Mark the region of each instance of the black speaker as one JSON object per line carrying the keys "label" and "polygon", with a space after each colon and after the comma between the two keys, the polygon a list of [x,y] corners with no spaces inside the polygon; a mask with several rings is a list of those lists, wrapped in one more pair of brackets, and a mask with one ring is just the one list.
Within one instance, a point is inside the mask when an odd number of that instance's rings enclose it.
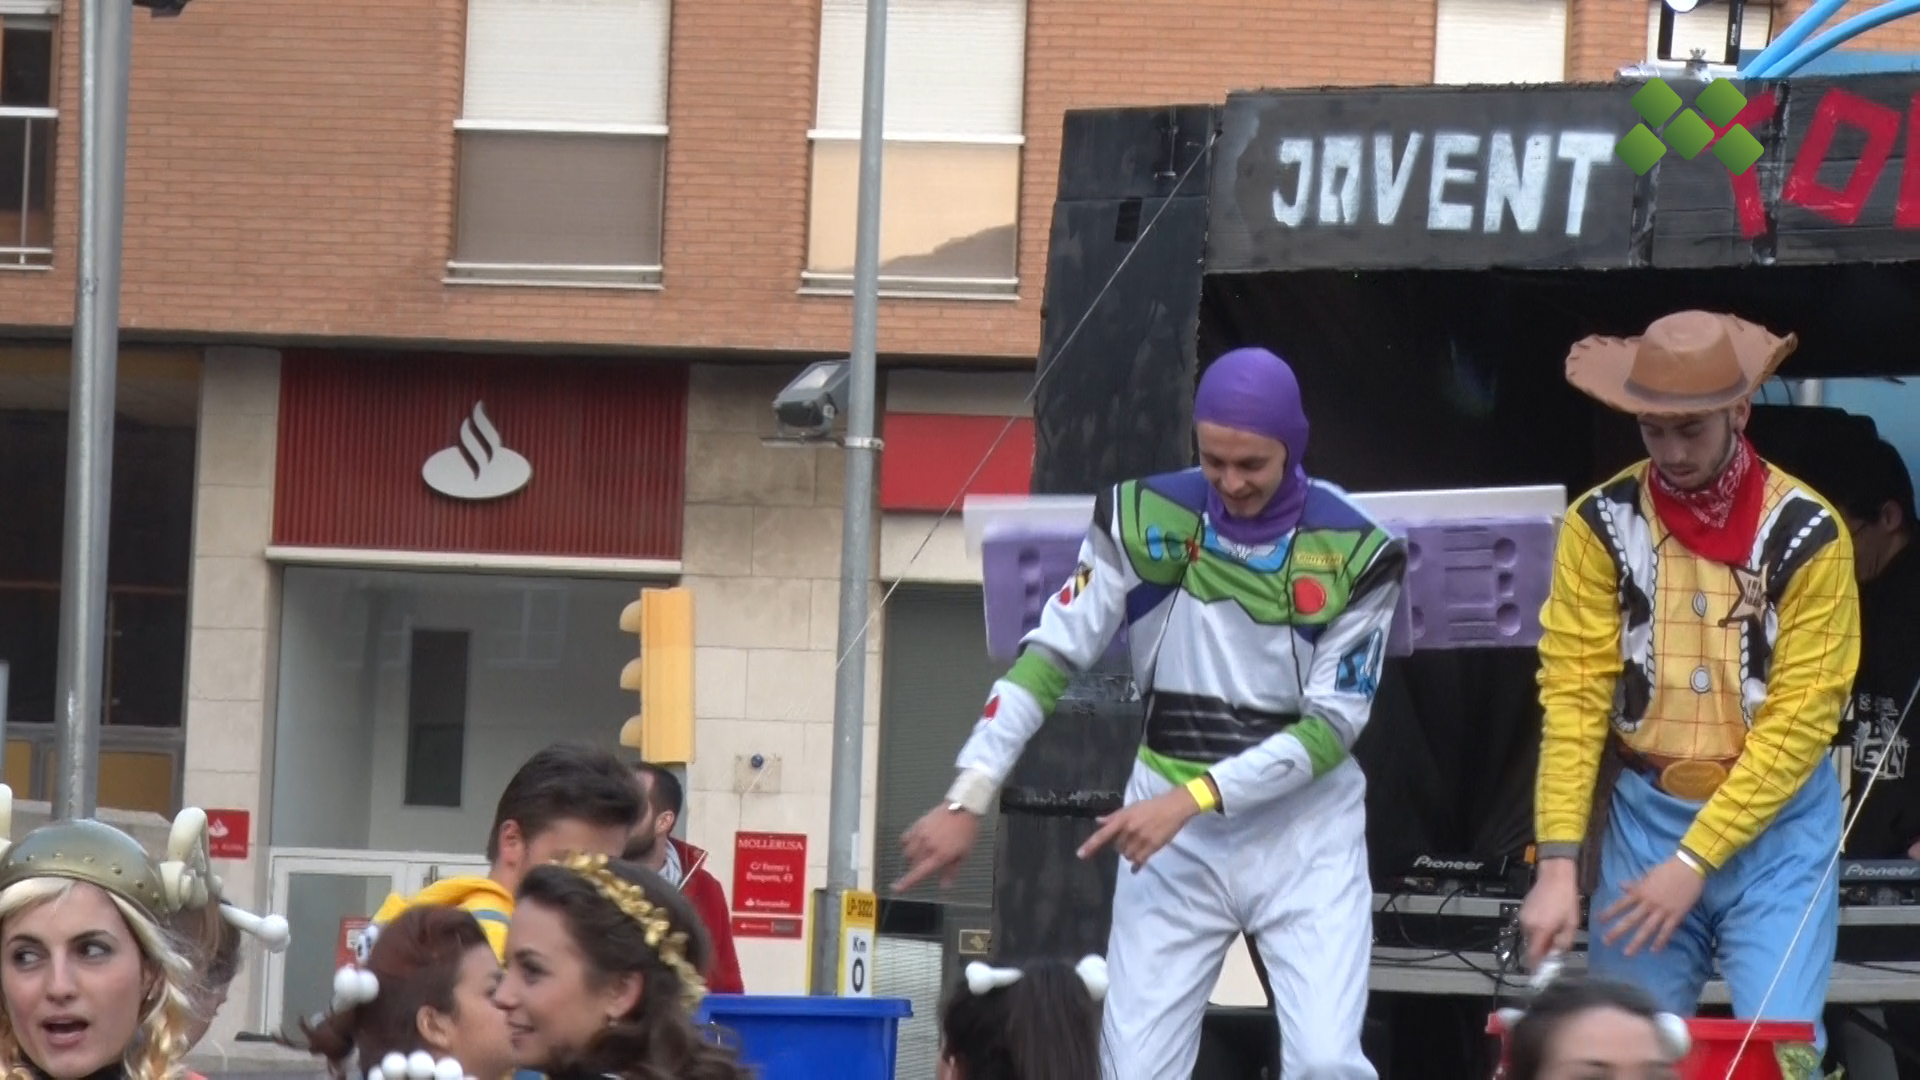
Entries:
{"label": "black speaker", "polygon": [[[1089,494],[1126,479],[1184,467],[1191,463],[1191,401],[1215,109],[1203,106],[1070,112],[1065,120],[1059,188],[1051,234],[1043,333],[1035,397],[1036,448],[1032,490],[1037,494]],[[1122,668],[1077,676],[1010,776],[1000,795],[994,890],[993,950],[1004,964],[1043,955],[1071,958],[1107,950],[1117,858],[1111,851],[1085,862],[1075,854],[1102,815],[1119,807],[1138,744],[1144,715],[1131,694],[1131,675]]]}
{"label": "black speaker", "polygon": [[1034,493],[1087,493],[1124,480],[1192,464],[1191,399],[1197,373],[1196,348],[1206,231],[1211,144],[1218,113],[1210,106],[1068,112],[1065,122],[1059,188],[1051,232],[1041,351],[1036,372]]}
{"label": "black speaker", "polygon": [[1280,1039],[1277,1021],[1271,1009],[1255,1008],[1234,1008],[1215,1006],[1208,1009],[1203,1020],[1201,1050],[1191,1080],[1280,1080]]}

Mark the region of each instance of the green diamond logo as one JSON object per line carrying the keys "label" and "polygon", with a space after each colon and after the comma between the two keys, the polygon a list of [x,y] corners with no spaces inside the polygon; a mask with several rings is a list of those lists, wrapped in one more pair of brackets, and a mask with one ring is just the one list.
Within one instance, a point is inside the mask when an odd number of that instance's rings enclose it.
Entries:
{"label": "green diamond logo", "polygon": [[1731,123],[1748,102],[1730,81],[1723,77],[1715,80],[1695,98],[1695,106],[1715,127],[1724,128]]}
{"label": "green diamond logo", "polygon": [[1736,125],[1723,134],[1713,148],[1713,155],[1735,175],[1742,175],[1755,164],[1764,153],[1763,145],[1743,126]]}
{"label": "green diamond logo", "polygon": [[1702,152],[1714,139],[1715,133],[1712,127],[1695,112],[1689,109],[1684,111],[1666,127],[1664,134],[1667,145],[1687,160],[1691,160]]}
{"label": "green diamond logo", "polygon": [[1731,81],[1719,77],[1698,94],[1695,103],[1699,111],[1684,108],[1684,101],[1672,87],[1657,79],[1646,84],[1631,97],[1631,105],[1646,122],[1635,126],[1616,146],[1616,156],[1642,177],[1671,149],[1690,161],[1711,145],[1715,157],[1734,175],[1744,175],[1764,154],[1764,146],[1751,132],[1734,122],[1748,101]]}
{"label": "green diamond logo", "polygon": [[1683,106],[1683,102],[1679,95],[1663,81],[1656,79],[1646,85],[1632,97],[1631,103],[1635,110],[1648,124],[1658,127]]}
{"label": "green diamond logo", "polygon": [[1646,125],[1642,124],[1634,127],[1616,146],[1616,155],[1637,175],[1644,175],[1665,155],[1667,148]]}

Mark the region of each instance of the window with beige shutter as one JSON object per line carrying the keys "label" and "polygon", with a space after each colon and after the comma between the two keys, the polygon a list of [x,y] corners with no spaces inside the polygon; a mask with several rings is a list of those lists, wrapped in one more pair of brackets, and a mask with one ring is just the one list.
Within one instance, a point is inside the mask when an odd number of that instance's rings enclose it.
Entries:
{"label": "window with beige shutter", "polygon": [[[1731,6],[1724,0],[1703,0],[1692,11],[1675,13],[1670,55],[1674,61],[1686,62],[1697,49],[1709,64],[1720,64],[1724,61]],[[1744,7],[1740,45],[1741,50],[1759,50],[1769,44],[1774,28],[1774,10],[1762,0],[1748,0]],[[1648,40],[1646,56],[1649,61],[1658,61],[1658,36],[1663,0],[1651,0],[1648,10]]]}
{"label": "window with beige shutter", "polygon": [[58,4],[47,0],[0,0],[0,268],[42,268],[52,264],[52,195],[54,136],[58,117],[55,78],[58,68]]}
{"label": "window with beige shutter", "polygon": [[1433,82],[1443,84],[1551,83],[1565,80],[1568,0],[1437,0]]}
{"label": "window with beige shutter", "polygon": [[456,126],[458,147],[454,241],[449,280],[477,283],[652,287],[660,282],[670,23],[670,0],[469,0],[463,109]]}
{"label": "window with beige shutter", "polygon": [[[967,296],[1015,295],[1021,160],[1024,142],[1025,0],[890,0],[888,16],[880,254],[881,289],[888,294]],[[802,283],[808,291],[849,291],[854,271],[865,38],[865,0],[822,0],[816,122],[809,136],[812,146],[808,259]]]}

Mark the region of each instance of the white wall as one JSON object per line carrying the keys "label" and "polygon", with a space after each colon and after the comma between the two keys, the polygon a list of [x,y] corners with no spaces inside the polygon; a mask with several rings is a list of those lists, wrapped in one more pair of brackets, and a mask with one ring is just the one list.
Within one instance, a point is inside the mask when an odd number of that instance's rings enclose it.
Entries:
{"label": "white wall", "polygon": [[280,698],[275,748],[274,808],[270,841],[278,846],[364,848],[369,834],[372,778],[367,766],[373,728],[367,697],[368,684],[333,661],[345,620],[365,613],[346,611],[345,594],[320,572],[291,567],[285,574],[280,627]]}
{"label": "white wall", "polygon": [[[206,350],[202,375],[195,501],[184,757],[183,798],[186,805],[245,810],[251,815],[249,858],[218,863],[227,898],[244,907],[263,909],[267,900],[262,766],[268,754],[276,574],[263,555],[271,534],[281,362],[275,350],[217,347]],[[246,959],[229,994],[235,1003],[250,1003],[258,987],[258,950]],[[222,1010],[209,1038],[223,1042],[253,1017],[243,1005]]]}
{"label": "white wall", "polygon": [[[621,669],[636,653],[637,639],[619,629],[619,613],[641,588],[638,582],[290,567],[284,584],[275,809],[275,844],[454,853],[483,851],[499,795],[514,771],[532,754],[555,741],[575,740],[615,748],[620,725],[638,709],[636,697],[618,686]],[[471,633],[461,807],[450,808],[405,806],[409,633],[413,628],[466,630]]]}
{"label": "white wall", "polygon": [[[683,570],[695,600],[696,759],[688,770],[687,838],[711,851],[707,866],[735,901],[732,876],[735,834],[741,830],[807,833],[808,889],[824,886],[832,773],[832,723],[836,666],[844,453],[837,448],[768,448],[760,440],[772,430],[768,404],[799,368],[704,365],[694,368],[690,395]],[[873,888],[872,845],[897,840],[874,837],[880,671],[885,619],[876,617],[867,635],[860,837],[855,855],[861,887]],[[805,992],[806,954],[804,940],[740,939],[736,943],[746,987],[751,994]],[[878,614],[882,590],[876,583],[870,591],[870,607]],[[767,766],[757,773],[750,764],[757,754]]]}

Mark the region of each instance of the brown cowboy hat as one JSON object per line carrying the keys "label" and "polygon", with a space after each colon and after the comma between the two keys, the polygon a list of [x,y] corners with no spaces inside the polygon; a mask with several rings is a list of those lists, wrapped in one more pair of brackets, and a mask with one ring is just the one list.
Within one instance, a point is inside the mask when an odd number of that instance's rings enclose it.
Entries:
{"label": "brown cowboy hat", "polygon": [[1634,415],[1677,415],[1710,412],[1748,400],[1797,346],[1797,335],[1776,336],[1761,326],[1731,315],[1688,309],[1654,321],[1642,335],[1626,338],[1593,335],[1575,344],[1566,361],[1566,377],[1573,386],[1609,406]]}

